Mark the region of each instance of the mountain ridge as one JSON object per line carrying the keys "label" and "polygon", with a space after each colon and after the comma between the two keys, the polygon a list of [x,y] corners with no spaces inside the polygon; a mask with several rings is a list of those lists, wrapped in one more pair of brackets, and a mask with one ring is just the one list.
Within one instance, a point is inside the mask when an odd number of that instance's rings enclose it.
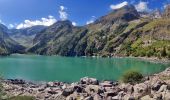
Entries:
{"label": "mountain ridge", "polygon": [[[109,56],[146,56],[150,57],[151,56],[158,57],[163,56],[163,52],[166,53],[165,57],[170,57],[170,52],[169,45],[170,41],[169,16],[168,18],[170,10],[168,5],[163,15],[157,10],[152,13],[147,14],[143,17],[135,8],[133,5],[127,5],[119,9],[114,10],[108,14],[99,18],[91,24],[83,26],[73,26],[71,21],[67,20],[63,21],[58,21],[52,25],[44,28],[36,33],[35,32],[35,37],[32,41],[33,45],[28,47],[26,52],[31,53],[43,55],[50,55],[73,56],[104,56],[102,57]],[[163,43],[165,46],[161,47]]]}

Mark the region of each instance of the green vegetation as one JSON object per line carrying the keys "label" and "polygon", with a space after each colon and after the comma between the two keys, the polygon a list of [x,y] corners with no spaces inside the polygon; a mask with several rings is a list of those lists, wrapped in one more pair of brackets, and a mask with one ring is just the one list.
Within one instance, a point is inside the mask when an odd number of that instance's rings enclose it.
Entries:
{"label": "green vegetation", "polygon": [[160,79],[163,80],[170,80],[170,76],[161,76]]}
{"label": "green vegetation", "polygon": [[125,53],[126,56],[143,57],[151,57],[166,58],[170,58],[170,41],[164,40],[152,40],[151,42],[145,41],[140,38],[139,39],[134,42],[135,43],[128,42],[123,44],[122,46],[122,50],[123,50],[127,51]]}
{"label": "green vegetation", "polygon": [[150,31],[152,29],[157,28],[155,27],[160,27],[169,25],[170,21],[169,19],[158,19],[151,21],[151,22],[144,26],[142,30],[145,32]]}
{"label": "green vegetation", "polygon": [[124,73],[122,77],[122,81],[125,83],[131,83],[132,84],[140,82],[142,80],[143,76],[142,74],[136,71],[128,71]]}
{"label": "green vegetation", "polygon": [[30,96],[16,96],[14,97],[13,97],[7,100],[35,100],[35,98]]}

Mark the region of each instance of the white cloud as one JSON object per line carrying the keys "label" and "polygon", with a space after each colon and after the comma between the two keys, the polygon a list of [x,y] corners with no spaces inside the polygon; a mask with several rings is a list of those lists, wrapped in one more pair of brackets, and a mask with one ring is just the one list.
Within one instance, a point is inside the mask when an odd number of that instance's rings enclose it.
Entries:
{"label": "white cloud", "polygon": [[148,2],[146,2],[140,1],[136,6],[135,4],[135,9],[136,7],[137,11],[141,12],[144,11],[148,11],[149,10],[148,6]]}
{"label": "white cloud", "polygon": [[9,28],[11,29],[15,27],[15,25],[11,24],[9,24],[8,27]]}
{"label": "white cloud", "polygon": [[96,17],[94,16],[92,16],[90,20],[86,22],[87,25],[93,23],[95,21]]}
{"label": "white cloud", "polygon": [[74,26],[77,26],[77,23],[76,22],[72,22],[73,27]]}
{"label": "white cloud", "polygon": [[124,7],[126,5],[128,5],[128,2],[126,1],[123,2],[115,5],[110,5],[110,8],[114,10],[117,9]]}
{"label": "white cloud", "polygon": [[0,18],[0,24],[6,25],[5,24]]}
{"label": "white cloud", "polygon": [[53,16],[49,15],[48,18],[41,18],[41,20],[33,20],[35,21],[30,20],[26,20],[22,23],[18,24],[16,27],[16,29],[19,29],[26,28],[34,26],[39,25],[49,26],[53,24],[57,21]]}
{"label": "white cloud", "polygon": [[60,19],[63,20],[67,20],[68,16],[67,12],[65,10],[67,9],[63,6],[60,6],[59,15],[60,15]]}

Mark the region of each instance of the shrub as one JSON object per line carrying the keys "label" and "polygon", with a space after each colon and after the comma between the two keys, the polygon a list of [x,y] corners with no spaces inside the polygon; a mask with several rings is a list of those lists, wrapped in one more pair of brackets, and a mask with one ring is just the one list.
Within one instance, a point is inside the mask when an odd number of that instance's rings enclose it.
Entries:
{"label": "shrub", "polygon": [[167,56],[166,49],[164,46],[163,49],[161,52],[161,56],[163,57]]}
{"label": "shrub", "polygon": [[122,77],[122,81],[125,83],[131,83],[132,84],[140,82],[143,77],[144,76],[140,73],[136,71],[127,71],[129,72],[125,72]]}

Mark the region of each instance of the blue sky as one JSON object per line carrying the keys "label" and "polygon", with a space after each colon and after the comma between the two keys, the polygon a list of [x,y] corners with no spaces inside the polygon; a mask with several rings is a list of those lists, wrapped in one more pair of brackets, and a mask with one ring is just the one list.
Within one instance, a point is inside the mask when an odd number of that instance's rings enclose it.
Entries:
{"label": "blue sky", "polygon": [[127,3],[136,5],[136,7],[140,10],[152,10],[157,8],[162,9],[170,2],[170,0],[0,0],[0,17],[1,23],[2,23],[8,26],[14,27],[21,26],[18,28],[29,27],[29,25],[24,25],[27,24],[36,25],[37,23],[45,25],[49,25],[58,20],[62,20],[69,19],[77,25],[84,25],[88,23],[90,23],[97,18],[108,13],[115,8],[118,4]]}

